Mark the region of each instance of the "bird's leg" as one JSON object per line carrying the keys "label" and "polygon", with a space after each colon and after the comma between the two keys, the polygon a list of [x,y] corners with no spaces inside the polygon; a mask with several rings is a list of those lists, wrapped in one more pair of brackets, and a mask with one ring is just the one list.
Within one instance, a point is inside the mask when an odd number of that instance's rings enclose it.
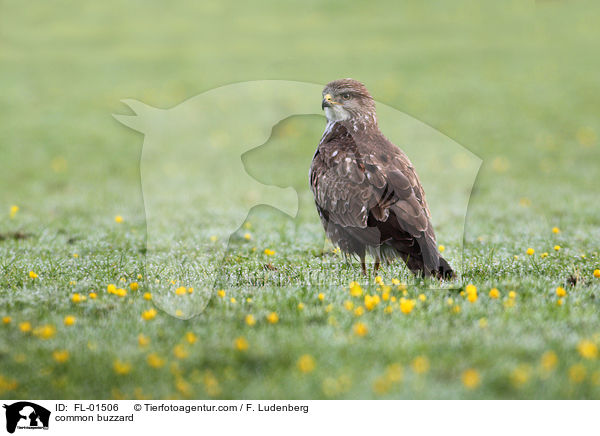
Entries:
{"label": "bird's leg", "polygon": [[379,270],[380,264],[380,258],[378,257],[376,257],[374,265],[374,270],[373,268],[374,274]]}
{"label": "bird's leg", "polygon": [[365,259],[364,255],[363,257],[360,258],[361,264],[361,268],[363,276],[366,276],[367,274]]}

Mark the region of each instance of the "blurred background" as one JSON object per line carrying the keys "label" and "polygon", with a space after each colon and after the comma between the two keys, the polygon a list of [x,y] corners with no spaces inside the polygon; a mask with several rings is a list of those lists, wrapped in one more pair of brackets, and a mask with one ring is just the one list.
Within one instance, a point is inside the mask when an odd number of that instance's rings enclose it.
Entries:
{"label": "blurred background", "polygon": [[[340,77],[352,77],[365,82],[376,99],[428,124],[484,159],[470,211],[473,223],[491,218],[498,222],[498,231],[519,234],[512,224],[515,215],[524,217],[523,226],[569,219],[566,212],[575,207],[579,212],[576,221],[597,221],[598,134],[598,92],[600,87],[597,19],[600,6],[594,2],[577,1],[433,2],[380,2],[306,1],[296,4],[269,1],[246,3],[132,1],[71,4],[65,1],[36,2],[24,7],[20,2],[4,0],[0,3],[0,169],[0,204],[5,209],[15,204],[46,220],[84,220],[84,227],[106,215],[127,214],[130,219],[144,219],[138,166],[143,137],[112,119],[112,113],[130,113],[119,100],[132,97],[155,107],[168,108],[206,90],[239,81],[263,79],[296,80],[323,84]],[[321,131],[306,138],[307,149],[313,149]]]}

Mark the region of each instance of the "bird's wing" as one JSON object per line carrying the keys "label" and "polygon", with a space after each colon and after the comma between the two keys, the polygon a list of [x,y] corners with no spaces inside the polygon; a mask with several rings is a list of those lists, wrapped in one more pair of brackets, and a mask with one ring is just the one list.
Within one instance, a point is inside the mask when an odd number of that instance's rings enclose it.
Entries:
{"label": "bird's wing", "polygon": [[311,170],[311,187],[318,207],[327,213],[329,221],[344,226],[366,228],[370,215],[375,221],[386,222],[392,211],[402,229],[412,235],[417,236],[430,229],[429,213],[420,182],[408,158],[395,146],[378,147],[382,144],[368,144],[368,147],[349,147],[345,144],[328,143],[326,147],[321,147],[315,156]]}

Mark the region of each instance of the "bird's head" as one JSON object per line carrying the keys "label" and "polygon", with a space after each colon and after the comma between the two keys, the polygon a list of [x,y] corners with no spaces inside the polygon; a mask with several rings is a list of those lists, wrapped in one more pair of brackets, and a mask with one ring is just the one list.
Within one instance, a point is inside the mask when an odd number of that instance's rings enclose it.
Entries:
{"label": "bird's head", "polygon": [[324,110],[327,118],[330,122],[347,121],[354,124],[376,124],[376,119],[375,104],[373,99],[366,88],[361,82],[349,78],[336,80],[331,82],[326,85],[323,91],[322,109]]}

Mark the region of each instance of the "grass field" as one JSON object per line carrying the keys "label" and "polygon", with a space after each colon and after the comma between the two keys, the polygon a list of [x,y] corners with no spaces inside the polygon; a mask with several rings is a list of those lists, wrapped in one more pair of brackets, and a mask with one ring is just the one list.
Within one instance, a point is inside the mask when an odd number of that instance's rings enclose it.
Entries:
{"label": "grass field", "polygon": [[[297,7],[281,2],[167,5],[157,1],[88,3],[38,2],[25,8],[15,0],[0,1],[0,332],[0,398],[600,398],[600,360],[599,278],[600,204],[598,197],[600,59],[597,54],[599,4],[585,1],[493,2],[383,2],[375,4],[307,0]],[[223,208],[206,217],[200,204],[192,202],[156,235],[159,258],[178,259],[192,246],[202,257],[213,297],[202,314],[185,321],[159,310],[144,294],[154,292],[156,281],[146,271],[146,219],[139,168],[144,136],[118,123],[110,114],[130,112],[119,100],[131,97],[158,108],[170,108],[202,92],[231,83],[251,80],[282,79],[324,84],[339,77],[353,77],[366,83],[376,100],[404,112],[469,149],[483,160],[470,200],[464,235],[450,225],[438,227],[438,240],[462,278],[443,291],[412,280],[399,265],[384,268],[379,284],[323,244],[323,232],[307,188],[307,167],[324,125],[318,116],[293,117],[278,125],[268,143],[242,157],[248,173],[265,184],[292,186],[299,194],[299,214],[294,220],[263,206],[252,210],[244,226],[228,241],[233,212]],[[202,291],[177,297],[175,290],[199,279],[184,268],[162,282],[184,306]],[[243,270],[247,274],[234,281],[227,272]],[[433,209],[434,220],[447,214]],[[169,283],[185,275],[190,281]],[[185,239],[187,247],[171,244]]]}

